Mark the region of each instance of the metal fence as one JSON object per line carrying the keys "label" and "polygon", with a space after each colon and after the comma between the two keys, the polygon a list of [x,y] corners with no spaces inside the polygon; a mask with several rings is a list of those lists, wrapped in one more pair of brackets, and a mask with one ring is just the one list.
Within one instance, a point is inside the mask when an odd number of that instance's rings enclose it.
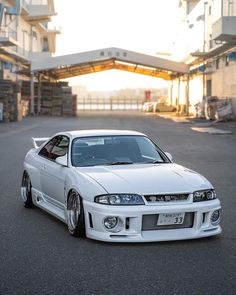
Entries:
{"label": "metal fence", "polygon": [[99,98],[93,99],[95,98],[78,98],[77,101],[77,109],[86,111],[89,110],[102,110],[100,111],[108,110],[112,111],[113,110],[122,110],[126,111],[131,110],[142,110],[143,104],[143,100],[137,99],[107,99]]}

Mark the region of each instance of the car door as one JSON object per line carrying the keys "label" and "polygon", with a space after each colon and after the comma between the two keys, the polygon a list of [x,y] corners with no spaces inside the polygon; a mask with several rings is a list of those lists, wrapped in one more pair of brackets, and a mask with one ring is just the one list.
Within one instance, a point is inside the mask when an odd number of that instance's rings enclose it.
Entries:
{"label": "car door", "polygon": [[68,167],[63,166],[57,163],[56,164],[56,159],[63,156],[68,155],[69,140],[68,136],[60,135],[53,138],[38,154],[42,157],[41,165],[42,164],[40,172],[40,178],[41,188],[43,195],[47,202],[49,202],[55,206],[63,208],[65,203],[64,194],[64,190],[66,178]]}

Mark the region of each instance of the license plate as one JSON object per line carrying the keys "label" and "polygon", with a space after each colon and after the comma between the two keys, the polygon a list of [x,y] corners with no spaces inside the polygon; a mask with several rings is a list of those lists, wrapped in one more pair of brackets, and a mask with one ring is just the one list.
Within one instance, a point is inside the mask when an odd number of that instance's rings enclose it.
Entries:
{"label": "license plate", "polygon": [[185,213],[161,213],[163,214],[159,214],[158,221],[157,220],[157,225],[166,225],[183,224],[184,220]]}

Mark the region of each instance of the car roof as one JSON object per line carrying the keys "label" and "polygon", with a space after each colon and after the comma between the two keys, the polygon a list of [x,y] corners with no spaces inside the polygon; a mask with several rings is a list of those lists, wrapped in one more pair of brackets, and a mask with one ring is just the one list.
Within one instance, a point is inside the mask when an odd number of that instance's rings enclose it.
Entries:
{"label": "car roof", "polygon": [[121,130],[103,129],[95,129],[91,130],[78,130],[62,132],[61,132],[56,135],[67,135],[71,137],[72,138],[81,137],[100,136],[111,136],[124,135],[128,135],[135,136],[133,135],[140,136],[147,136],[144,134],[136,131],[126,130]]}

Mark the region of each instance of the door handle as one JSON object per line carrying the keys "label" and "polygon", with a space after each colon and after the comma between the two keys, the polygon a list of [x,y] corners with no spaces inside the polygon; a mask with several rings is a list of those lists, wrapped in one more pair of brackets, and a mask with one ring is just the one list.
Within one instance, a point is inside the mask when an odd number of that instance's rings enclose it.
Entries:
{"label": "door handle", "polygon": [[46,165],[44,164],[43,163],[42,169],[45,170],[46,169]]}

